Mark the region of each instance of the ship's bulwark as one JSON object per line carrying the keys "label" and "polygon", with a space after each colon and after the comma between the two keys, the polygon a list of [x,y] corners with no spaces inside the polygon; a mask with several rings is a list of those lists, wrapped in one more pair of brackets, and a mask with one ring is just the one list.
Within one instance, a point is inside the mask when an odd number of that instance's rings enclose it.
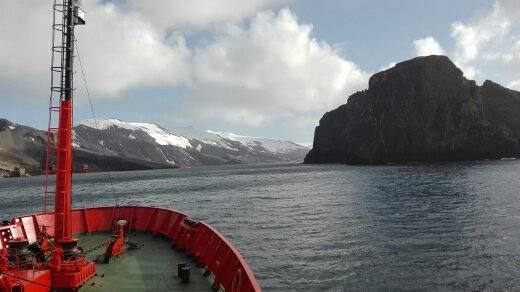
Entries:
{"label": "ship's bulwark", "polygon": [[[72,210],[73,233],[87,233],[110,232],[115,221],[123,218],[128,221],[127,231],[130,235],[134,232],[146,232],[155,237],[161,237],[168,241],[174,246],[185,251],[186,254],[195,258],[211,273],[214,280],[214,287],[222,286],[228,291],[257,291],[261,290],[249,266],[234,246],[222,235],[210,226],[202,222],[196,222],[189,219],[187,215],[179,212],[160,208],[133,206],[118,206],[81,209]],[[3,234],[8,234],[14,238],[19,237],[25,237],[31,242],[36,242],[40,225],[50,226],[49,233],[54,235],[54,213],[44,213],[17,217],[12,219],[11,225],[0,227],[0,238],[0,249],[6,248]],[[170,270],[176,270],[176,263],[171,263]]]}

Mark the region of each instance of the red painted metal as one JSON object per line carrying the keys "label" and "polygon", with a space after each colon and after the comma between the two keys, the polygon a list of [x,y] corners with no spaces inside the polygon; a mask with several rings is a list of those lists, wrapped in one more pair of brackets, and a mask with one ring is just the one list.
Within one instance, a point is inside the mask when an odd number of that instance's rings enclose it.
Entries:
{"label": "red painted metal", "polygon": [[61,262],[58,271],[53,271],[52,276],[52,287],[55,289],[62,289],[73,290],[77,289],[83,285],[83,283],[94,275],[96,271],[94,263],[89,261],[84,258],[75,259],[74,260]]}
{"label": "red painted metal", "polygon": [[60,101],[59,127],[58,129],[56,153],[56,176],[55,199],[55,241],[59,243],[64,240],[68,240],[72,239],[72,227],[70,211],[71,209],[71,195],[72,185],[71,181],[72,173],[72,109],[72,99],[65,99]]}
{"label": "red painted metal", "polygon": [[107,246],[105,253],[105,260],[108,261],[108,259],[112,256],[116,256],[120,254],[123,250],[123,249],[125,242],[124,231],[124,227],[119,225],[116,232],[113,236],[110,242]]}
{"label": "red painted metal", "polygon": [[9,265],[7,249],[5,248],[0,250],[0,275],[5,273],[8,271]]}
{"label": "red painted metal", "polygon": [[[40,270],[34,270],[30,269],[20,270],[17,266],[19,264],[9,264],[7,247],[4,246],[4,248],[0,249],[0,291],[20,291],[37,292],[50,291],[51,285],[50,271]],[[10,225],[12,228],[16,228],[15,225]],[[12,238],[9,242],[16,240]],[[27,240],[26,238],[17,240]]]}
{"label": "red painted metal", "polygon": [[[112,207],[101,207],[71,210],[72,233],[111,231],[115,221],[121,219],[128,220],[128,225],[132,230],[141,231],[164,237],[180,248],[184,249],[186,253],[195,257],[215,276],[215,287],[223,286],[226,291],[241,292],[256,292],[261,290],[250,268],[238,251],[225,237],[206,223],[191,221],[185,213],[159,208],[135,206],[116,206]],[[12,220],[12,225],[0,227],[0,242],[4,241],[2,231],[9,230],[9,234],[22,235],[26,234],[28,238],[37,238],[36,233],[40,225],[49,226],[47,232],[51,235],[55,233],[52,212],[27,216],[17,217]],[[32,217],[36,220],[24,220]],[[6,247],[0,244],[0,250]],[[62,270],[64,264],[60,263]]]}
{"label": "red painted metal", "polygon": [[51,276],[50,271],[19,270],[6,273],[0,276],[0,291],[7,291],[42,292],[46,292],[51,291]]}
{"label": "red painted metal", "polygon": [[60,102],[56,150],[56,165],[55,174],[56,178],[55,195],[54,226],[54,238],[55,246],[52,250],[52,263],[51,267],[52,275],[52,285],[54,289],[69,289],[73,290],[79,288],[84,282],[95,274],[95,263],[88,261],[83,255],[74,255],[70,257],[61,249],[66,247],[75,246],[77,240],[72,237],[72,229],[71,201],[72,181],[72,129],[73,104],[71,96],[67,97],[63,96]]}
{"label": "red painted metal", "polygon": [[53,247],[51,263],[50,269],[55,272],[60,272],[61,270],[62,261],[63,255],[63,250],[57,245]]}
{"label": "red painted metal", "polygon": [[40,227],[40,231],[38,235],[38,244],[40,247],[40,248],[43,253],[48,253],[46,252],[50,251],[50,247],[51,247],[49,239],[49,235],[47,231],[47,226],[43,225],[41,226]]}

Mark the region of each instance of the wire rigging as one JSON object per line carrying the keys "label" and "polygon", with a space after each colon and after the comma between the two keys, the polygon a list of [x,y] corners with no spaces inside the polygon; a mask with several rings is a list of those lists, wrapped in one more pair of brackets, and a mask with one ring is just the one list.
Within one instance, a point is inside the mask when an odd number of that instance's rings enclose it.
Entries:
{"label": "wire rigging", "polygon": [[115,204],[118,207],[118,199],[114,189],[113,183],[110,171],[109,164],[106,157],[104,143],[100,142],[105,140],[104,139],[103,135],[99,129],[97,118],[95,114],[94,108],[87,82],[85,73],[83,67],[77,42],[77,38],[75,41],[75,47],[80,67],[82,77],[85,88],[89,101],[92,117],[93,117],[96,129],[98,141],[101,147],[102,154],[110,185],[112,194],[114,198]]}

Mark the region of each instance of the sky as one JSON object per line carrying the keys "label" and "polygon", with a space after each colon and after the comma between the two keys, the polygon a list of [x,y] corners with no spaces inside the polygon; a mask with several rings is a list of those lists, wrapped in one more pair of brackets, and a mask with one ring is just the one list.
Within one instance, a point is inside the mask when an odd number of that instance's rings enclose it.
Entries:
{"label": "sky", "polygon": [[[512,0],[294,0],[83,0],[87,24],[76,28],[77,46],[97,117],[116,118],[126,121],[155,123],[167,128],[190,126],[204,130],[228,131],[244,135],[275,138],[305,143],[312,142],[314,129],[323,114],[346,102],[350,94],[368,87],[368,78],[376,72],[390,68],[398,62],[418,56],[441,54],[449,56],[469,79],[475,79],[479,84],[488,78],[512,89],[520,90],[520,1]],[[0,14],[0,117],[42,129],[47,125],[50,75],[51,11],[52,0],[4,1]],[[76,60],[75,122],[92,117],[78,61]]]}

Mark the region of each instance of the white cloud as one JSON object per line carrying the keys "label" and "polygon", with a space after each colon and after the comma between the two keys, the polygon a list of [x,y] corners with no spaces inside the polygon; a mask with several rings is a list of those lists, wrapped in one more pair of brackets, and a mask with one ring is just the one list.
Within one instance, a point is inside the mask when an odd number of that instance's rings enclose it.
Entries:
{"label": "white cloud", "polygon": [[[186,92],[181,102],[182,106],[174,112],[176,121],[183,120],[189,124],[200,121],[228,123],[230,129],[264,126],[274,127],[277,123],[283,123],[287,131],[309,132],[324,112],[344,103],[350,93],[366,88],[369,75],[354,63],[342,57],[336,47],[312,38],[312,24],[299,24],[294,13],[284,8],[277,14],[268,11],[259,13],[258,9],[275,6],[288,0],[264,0],[242,1],[221,0],[209,1],[146,1],[124,0],[115,2],[99,1],[84,1],[87,17],[87,25],[76,29],[81,56],[91,91],[99,104],[101,99],[122,98],[137,90],[152,88],[163,88]],[[0,11],[0,55],[10,57],[0,59],[0,98],[46,99],[49,89],[51,0],[6,1]],[[189,47],[184,38],[194,30],[204,29],[206,34],[204,41]],[[21,31],[31,32],[30,41],[19,36]],[[77,74],[76,87],[81,89],[83,85]],[[24,12],[24,21],[20,23],[20,11]],[[83,95],[80,91],[76,96],[80,101]],[[14,29],[12,23],[19,23]]]}
{"label": "white cloud", "polygon": [[513,46],[504,52],[500,54],[500,58],[502,63],[502,67],[501,69],[505,72],[504,73],[508,74],[517,75],[514,77],[520,77],[520,40],[518,40]]}
{"label": "white cloud", "polygon": [[[177,34],[165,39],[165,32],[158,29],[137,13],[124,10],[111,3],[102,4],[96,1],[85,1],[87,14],[87,26],[78,26],[76,30],[79,48],[91,89],[97,97],[119,97],[130,89],[146,86],[173,86],[187,82],[189,75],[189,63],[190,51],[186,46],[182,35]],[[50,79],[50,59],[52,7],[52,1],[28,0],[24,1],[6,1],[0,10],[0,56],[0,91],[3,97],[31,99],[40,99],[48,95]],[[22,11],[24,21],[20,22]]]}
{"label": "white cloud", "polygon": [[[81,56],[91,90],[95,96],[105,98],[122,98],[132,89],[147,87],[169,87],[182,86],[190,83],[191,69],[191,51],[185,41],[183,30],[200,29],[216,24],[241,20],[253,14],[259,9],[286,2],[288,0],[261,0],[243,1],[221,0],[210,1],[196,0],[183,0],[169,1],[155,0],[145,1],[129,0],[114,2],[91,1],[83,1],[87,15],[87,25],[76,29]],[[27,0],[25,1],[6,1],[0,10],[0,55],[13,57],[0,59],[0,92],[3,97],[33,99],[48,96],[50,68],[50,52],[52,0]],[[21,36],[21,32],[29,32],[30,39]],[[19,22],[22,11],[24,22]],[[76,86],[81,90],[82,86]],[[76,94],[81,98],[82,94]]]}
{"label": "white cloud", "polygon": [[166,1],[162,0],[126,0],[125,3],[131,10],[139,11],[146,19],[150,19],[153,23],[162,28],[169,28],[173,27],[177,28],[198,29],[206,28],[212,25],[239,21],[245,18],[252,16],[258,11],[274,5],[290,2],[287,0],[249,0],[245,1],[229,0],[170,0]]}
{"label": "white cloud", "polygon": [[[81,56],[91,91],[98,104],[104,99],[124,98],[136,90],[151,88],[163,88],[186,92],[180,107],[174,112],[177,122],[183,118],[187,123],[215,121],[226,123],[232,129],[243,127],[272,126],[279,122],[292,131],[308,132],[324,112],[344,103],[349,94],[367,86],[368,75],[352,62],[343,58],[337,48],[312,37],[312,24],[298,24],[295,14],[284,8],[277,14],[268,11],[259,13],[258,9],[275,6],[291,0],[263,0],[241,1],[224,0],[206,1],[139,1],[135,0],[109,1],[94,1],[84,1],[88,25],[76,29]],[[49,92],[51,0],[6,1],[0,11],[0,55],[9,57],[0,59],[0,98],[45,100]],[[188,47],[184,36],[201,29],[207,34],[204,41]],[[30,41],[19,34],[31,31]],[[76,87],[81,90],[83,86],[77,74]],[[84,94],[78,91],[76,97],[80,102]],[[18,22],[23,11],[24,21]]]}
{"label": "white cloud", "polygon": [[515,80],[517,81],[513,81],[509,83],[508,87],[511,89],[515,90],[520,91],[520,80]]}
{"label": "white cloud", "polygon": [[312,37],[312,25],[299,24],[294,14],[287,9],[282,9],[277,16],[271,12],[258,13],[247,28],[240,26],[231,26],[227,31],[216,36],[214,42],[196,50],[194,57],[193,85],[188,90],[186,102],[178,112],[188,116],[211,120],[224,120],[230,123],[251,125],[256,126],[280,119],[314,124],[324,112],[344,103],[349,93],[367,86],[368,75],[353,63],[342,58],[335,49],[326,43],[318,41]]}
{"label": "white cloud", "polygon": [[381,71],[385,71],[386,70],[394,67],[394,65],[395,67],[397,63],[393,61],[394,62],[390,62],[388,65],[382,66],[381,66],[379,70]]}
{"label": "white cloud", "polygon": [[78,41],[81,55],[89,81],[98,95],[109,97],[118,97],[126,91],[139,87],[168,86],[175,86],[188,82],[190,73],[189,59],[191,53],[181,34],[176,33],[165,39],[165,32],[156,28],[149,22],[136,13],[125,11],[111,3],[101,5],[93,3],[85,8],[89,13],[87,18],[88,26],[77,28]]}
{"label": "white cloud", "polygon": [[471,66],[466,66],[457,62],[455,64],[464,72],[464,76],[469,79],[472,80],[476,78],[477,74],[479,74],[480,71],[476,68]]}
{"label": "white cloud", "polygon": [[421,39],[414,40],[413,43],[415,54],[417,56],[442,55],[446,54],[445,53],[443,49],[442,49],[440,45],[433,37],[429,36]]}
{"label": "white cloud", "polygon": [[[50,64],[50,36],[51,18],[49,14],[51,10],[51,1],[35,1],[3,1],[0,12],[0,98],[11,96],[18,98],[34,98],[36,94],[40,99],[48,96]],[[18,11],[23,12],[23,21],[20,21],[22,13],[15,13]]]}
{"label": "white cloud", "polygon": [[481,72],[488,75],[507,75],[511,74],[520,75],[520,46],[518,42],[520,18],[520,1],[516,0],[497,0],[491,9],[484,13],[478,15],[468,22],[459,21],[452,24],[452,31],[451,35],[455,42],[455,49],[453,53],[454,60],[465,72],[467,76],[471,78],[479,76]]}
{"label": "white cloud", "polygon": [[[481,80],[486,79],[494,79],[498,81],[508,81],[520,78],[520,0],[497,0],[488,10],[484,10],[468,21],[458,21],[453,23],[451,27],[451,36],[455,43],[454,49],[448,54],[458,67],[462,69],[466,78]],[[444,53],[441,47],[432,36],[418,40],[414,40],[413,44],[416,55],[424,55]]]}
{"label": "white cloud", "polygon": [[498,41],[504,41],[504,39],[510,31],[511,24],[519,20],[520,16],[520,2],[516,0],[501,0],[495,2],[492,9],[487,13],[478,16],[468,23],[464,23],[460,21],[452,24],[452,32],[451,36],[455,39],[456,43],[455,57],[459,62],[464,63],[471,61],[477,58],[483,49],[490,45],[493,46]]}

